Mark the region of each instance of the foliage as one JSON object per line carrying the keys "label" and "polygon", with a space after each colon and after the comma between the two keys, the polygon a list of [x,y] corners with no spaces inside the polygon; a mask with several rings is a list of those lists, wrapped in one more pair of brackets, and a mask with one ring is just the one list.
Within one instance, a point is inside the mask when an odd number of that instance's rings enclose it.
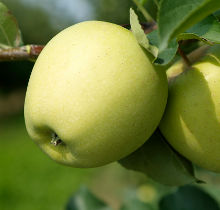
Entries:
{"label": "foliage", "polygon": [[158,128],[146,143],[141,147],[133,153],[118,162],[127,168],[143,172],[144,173],[158,182],[167,185],[171,185],[177,186],[199,181],[194,177],[193,167],[191,163],[186,159],[173,150],[165,140]]}
{"label": "foliage", "polygon": [[[164,196],[160,199],[159,204],[158,210],[208,210],[206,209],[213,210],[219,210],[220,208],[217,202],[207,193],[201,189],[197,187],[193,186],[187,186],[187,185],[177,189],[176,191]],[[69,200],[67,205],[66,210],[111,210],[111,207],[110,207],[91,193],[89,189],[85,187],[81,187]],[[135,191],[131,191],[126,193],[125,199],[123,204],[121,205],[120,210],[156,210],[153,206],[148,203],[144,202],[137,198]]]}
{"label": "foliage", "polygon": [[181,187],[175,192],[167,195],[162,198],[159,205],[160,206],[160,210],[180,210],[178,209],[185,210],[208,210],[206,209],[213,210],[219,210],[220,208],[218,204],[210,195],[199,188],[198,187],[190,186],[183,186],[185,187]]}
{"label": "foliage", "polygon": [[106,204],[102,201],[96,197],[89,191],[87,187],[82,186],[75,195],[70,198],[67,205],[66,210],[103,210],[111,210],[111,208],[108,208],[107,204]]}
{"label": "foliage", "polygon": [[15,47],[20,46],[22,43],[21,33],[18,27],[18,24],[16,20],[13,15],[12,15],[4,4],[0,2],[0,48],[4,48]]}

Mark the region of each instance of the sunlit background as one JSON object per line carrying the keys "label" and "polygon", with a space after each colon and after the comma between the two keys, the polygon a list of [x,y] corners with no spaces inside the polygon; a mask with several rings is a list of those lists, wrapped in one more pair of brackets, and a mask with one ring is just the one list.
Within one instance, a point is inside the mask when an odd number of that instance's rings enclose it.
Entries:
{"label": "sunlit background", "polygon": [[[44,154],[40,150],[31,140],[28,136],[25,128],[23,116],[23,105],[26,87],[33,64],[32,62],[6,62],[0,64],[0,210],[47,210],[64,209],[69,197],[82,185],[86,185],[99,197],[103,199],[116,209],[120,206],[123,197],[126,193],[135,192],[141,201],[156,204],[160,196],[166,192],[175,188],[166,187],[155,183],[142,174],[126,170],[116,163],[94,169],[75,169],[59,165],[51,160]],[[10,9],[17,19],[23,35],[24,43],[43,44],[47,43],[53,36],[63,29],[78,22],[88,20],[100,20],[113,22],[119,24],[124,24],[129,23],[129,8],[134,6],[132,1],[126,0],[17,0],[2,0]],[[219,183],[219,177],[214,174],[209,174],[200,172],[200,176],[211,183],[206,188],[219,200],[220,196]]]}

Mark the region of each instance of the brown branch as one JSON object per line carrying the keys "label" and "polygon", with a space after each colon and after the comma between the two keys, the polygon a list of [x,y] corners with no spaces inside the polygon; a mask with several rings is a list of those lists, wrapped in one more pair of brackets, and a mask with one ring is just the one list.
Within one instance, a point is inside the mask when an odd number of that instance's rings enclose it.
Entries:
{"label": "brown branch", "polygon": [[31,60],[36,59],[42,50],[44,46],[42,45],[27,45],[25,46],[18,47],[14,48],[2,49],[0,51],[0,62],[7,61],[14,61]]}

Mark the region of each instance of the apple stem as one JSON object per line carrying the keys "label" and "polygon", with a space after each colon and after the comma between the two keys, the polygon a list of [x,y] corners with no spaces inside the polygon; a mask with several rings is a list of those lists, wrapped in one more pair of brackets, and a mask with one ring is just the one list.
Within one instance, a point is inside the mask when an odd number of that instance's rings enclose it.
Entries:
{"label": "apple stem", "polygon": [[187,66],[190,67],[191,65],[191,63],[189,59],[185,53],[184,53],[180,47],[178,47],[178,51],[179,55],[180,55]]}
{"label": "apple stem", "polygon": [[51,143],[50,141],[50,143],[54,145],[55,146],[56,146],[62,143],[62,141],[56,133],[52,133]]}

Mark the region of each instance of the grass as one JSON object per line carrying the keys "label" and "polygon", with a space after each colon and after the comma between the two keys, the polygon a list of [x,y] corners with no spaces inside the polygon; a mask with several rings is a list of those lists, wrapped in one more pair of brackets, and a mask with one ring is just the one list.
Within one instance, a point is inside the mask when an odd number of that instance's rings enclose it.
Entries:
{"label": "grass", "polygon": [[39,210],[46,209],[48,210],[63,209],[70,195],[83,183],[87,183],[90,175],[94,172],[94,169],[76,169],[60,165],[49,159],[29,138],[25,129],[23,118],[22,116],[11,119],[5,119],[0,121],[0,210]]}

